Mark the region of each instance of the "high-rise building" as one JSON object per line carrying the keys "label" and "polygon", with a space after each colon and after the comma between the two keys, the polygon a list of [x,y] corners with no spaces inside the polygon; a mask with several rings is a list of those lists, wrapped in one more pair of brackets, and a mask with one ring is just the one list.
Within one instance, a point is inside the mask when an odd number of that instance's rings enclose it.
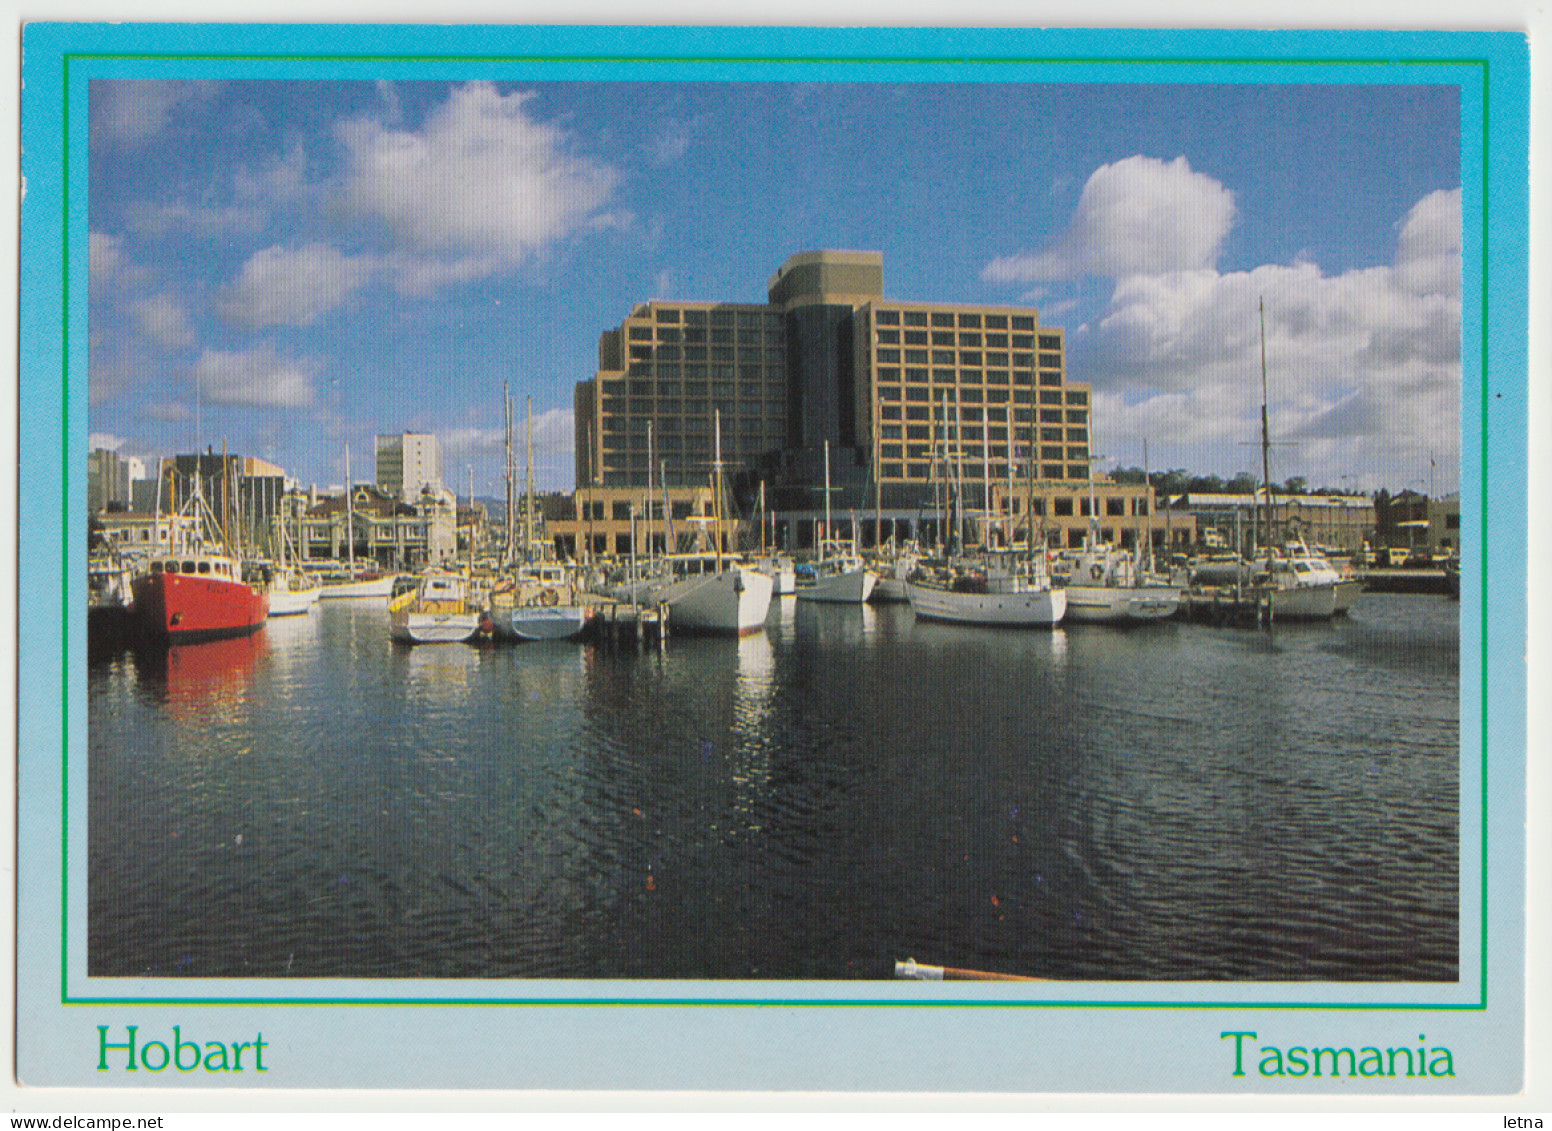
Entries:
{"label": "high-rise building", "polygon": [[126,509],[131,501],[131,470],[130,463],[111,450],[98,448],[91,451],[88,458],[87,500],[89,513],[96,514],[111,508]]}
{"label": "high-rise building", "polygon": [[919,509],[932,498],[935,484],[954,479],[972,504],[985,505],[992,485],[1033,478],[1051,488],[1090,478],[1091,389],[1067,378],[1064,332],[1041,324],[1034,308],[885,299],[880,253],[825,250],[795,254],[770,278],[766,305],[648,301],[600,339],[598,374],[576,390],[577,486],[644,486],[648,464],[670,484],[704,483],[713,458],[713,423],[720,414],[723,459],[730,468],[746,468],[768,484],[776,511],[813,513],[821,510],[827,461],[834,508]]}
{"label": "high-rise building", "polygon": [[413,503],[427,486],[437,491],[443,488],[441,447],[438,439],[434,434],[405,432],[397,435],[378,435],[375,440],[375,483],[380,490],[405,502]]}

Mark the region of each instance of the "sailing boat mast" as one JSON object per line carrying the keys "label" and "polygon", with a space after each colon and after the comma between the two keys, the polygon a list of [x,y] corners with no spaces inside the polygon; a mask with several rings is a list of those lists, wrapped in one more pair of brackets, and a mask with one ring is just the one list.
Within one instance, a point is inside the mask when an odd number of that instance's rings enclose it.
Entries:
{"label": "sailing boat mast", "polygon": [[1271,556],[1272,502],[1272,491],[1269,468],[1269,444],[1268,404],[1264,296],[1259,300],[1260,319],[1262,400],[1261,407],[1261,439],[1265,501],[1265,514],[1262,534],[1268,560]]}
{"label": "sailing boat mast", "polygon": [[723,470],[720,440],[720,409],[714,411],[714,548],[717,574],[721,573],[723,568],[722,559],[722,497],[723,485],[722,474]]}
{"label": "sailing boat mast", "polygon": [[824,533],[820,540],[819,551],[819,560],[822,564],[825,560],[825,543],[832,535],[832,527],[830,491],[830,464],[828,438],[824,442],[825,501],[825,520]]}
{"label": "sailing boat mast", "polygon": [[513,429],[512,404],[508,383],[503,384],[505,423],[506,532],[503,554],[503,564],[509,567],[513,564],[516,532],[515,470],[513,460]]}
{"label": "sailing boat mast", "polygon": [[533,529],[534,525],[533,510],[534,478],[532,398],[530,394],[526,399],[527,411],[526,438],[526,481],[524,507],[525,517],[525,559],[531,563],[533,559]]}
{"label": "sailing boat mast", "polygon": [[350,464],[350,451],[348,441],[345,446],[345,460],[346,482],[345,486],[347,527],[347,551],[349,572],[353,578],[354,572],[353,501],[353,486],[351,481]]}

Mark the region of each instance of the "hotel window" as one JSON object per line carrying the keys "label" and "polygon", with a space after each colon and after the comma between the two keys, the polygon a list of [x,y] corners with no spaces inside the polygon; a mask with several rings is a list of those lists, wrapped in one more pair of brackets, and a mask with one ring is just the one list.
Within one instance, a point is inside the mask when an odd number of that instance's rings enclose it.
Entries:
{"label": "hotel window", "polygon": [[926,311],[905,311],[903,315],[904,325],[909,326],[928,326]]}
{"label": "hotel window", "polygon": [[911,424],[906,426],[906,438],[909,440],[931,440],[931,429],[930,425]]}
{"label": "hotel window", "polygon": [[932,378],[935,383],[946,384],[951,384],[955,382],[955,375],[953,369],[934,369],[932,373]]}
{"label": "hotel window", "polygon": [[912,420],[928,420],[930,417],[930,406],[924,405],[913,405],[907,406],[906,415],[907,419]]}
{"label": "hotel window", "polygon": [[1035,328],[1035,319],[1031,316],[1013,316],[1011,320],[1011,328],[1016,331],[1023,330],[1032,332]]}
{"label": "hotel window", "polygon": [[1126,512],[1125,505],[1126,499],[1110,497],[1105,500],[1105,512],[1107,516],[1125,516]]}
{"label": "hotel window", "polygon": [[[1065,478],[1063,466],[1059,465],[1043,465],[1041,467],[1041,477],[1046,479],[1059,480]],[[1064,515],[1070,516],[1072,512],[1072,499],[1056,499],[1055,503],[1056,507],[1055,513],[1059,516]]]}
{"label": "hotel window", "polygon": [[680,358],[680,347],[672,345],[660,345],[657,349],[656,358],[660,361],[678,361]]}
{"label": "hotel window", "polygon": [[1008,390],[1004,388],[1000,389],[990,387],[987,391],[987,399],[989,403],[1000,404],[1006,404],[1008,400]]}
{"label": "hotel window", "polygon": [[1039,360],[1041,367],[1056,368],[1060,368],[1061,364],[1061,355],[1056,353],[1040,353]]}
{"label": "hotel window", "polygon": [[1018,385],[1032,385],[1034,380],[1034,375],[1032,370],[1023,369],[1014,371],[1013,377],[1014,383]]}
{"label": "hotel window", "polygon": [[1008,324],[1006,315],[987,315],[985,318],[985,327],[988,329],[1006,329]]}
{"label": "hotel window", "polygon": [[1046,460],[1059,460],[1064,458],[1064,453],[1062,448],[1058,446],[1043,446],[1040,450],[1041,459]]}
{"label": "hotel window", "polygon": [[1031,404],[1033,399],[1033,394],[1032,390],[1018,389],[1013,390],[1013,400],[1015,404]]}
{"label": "hotel window", "polygon": [[1083,410],[1068,410],[1067,415],[1068,422],[1074,424],[1087,424],[1087,412]]}
{"label": "hotel window", "polygon": [[706,366],[701,364],[688,364],[684,366],[683,375],[687,380],[704,381],[707,375]]}
{"label": "hotel window", "polygon": [[930,390],[925,386],[908,386],[906,388],[906,400],[912,402],[927,402],[930,398]]}
{"label": "hotel window", "polygon": [[882,387],[878,390],[880,402],[899,402],[901,395],[901,390],[896,387]]}
{"label": "hotel window", "polygon": [[[1006,425],[996,425],[989,428],[989,437],[992,442],[1000,444],[1006,443],[1008,438]],[[1006,458],[1005,452],[1000,458]]]}
{"label": "hotel window", "polygon": [[920,330],[912,331],[904,331],[904,344],[909,345],[927,345],[929,340],[928,333]]}
{"label": "hotel window", "polygon": [[652,326],[647,325],[633,325],[629,327],[629,338],[633,341],[651,341],[653,334]]}
{"label": "hotel window", "polygon": [[900,340],[900,332],[897,330],[879,330],[877,333],[877,341],[882,344],[899,344]]}
{"label": "hotel window", "polygon": [[1032,368],[1034,363],[1032,355],[1027,353],[1014,353],[1012,360],[1014,368]]}
{"label": "hotel window", "polygon": [[680,410],[680,401],[676,399],[661,399],[658,403],[658,409],[661,414],[672,415],[676,415]]}
{"label": "hotel window", "polygon": [[704,310],[688,310],[684,312],[684,320],[687,325],[705,326],[707,320],[707,312]]}
{"label": "hotel window", "polygon": [[[962,407],[958,414],[961,423],[965,425],[980,424],[982,420],[982,410],[977,407]],[[980,429],[976,427],[974,434],[979,435]]]}
{"label": "hotel window", "polygon": [[1030,334],[1014,334],[1011,340],[1014,349],[1033,349],[1034,345],[1034,336]]}
{"label": "hotel window", "polygon": [[1009,358],[1008,354],[1001,352],[994,352],[986,354],[986,365],[994,367],[1000,367],[1009,365]]}
{"label": "hotel window", "polygon": [[1066,440],[1073,442],[1086,442],[1088,438],[1086,428],[1076,427],[1067,429]]}
{"label": "hotel window", "polygon": [[898,364],[900,360],[900,351],[897,349],[879,349],[877,352],[877,360],[881,363],[892,364]]}
{"label": "hotel window", "polygon": [[955,317],[953,313],[949,312],[933,312],[931,315],[931,324],[935,327],[945,327],[952,328],[955,324]]}
{"label": "hotel window", "polygon": [[904,351],[904,362],[908,365],[926,365],[928,362],[928,351],[922,350],[908,349]]}
{"label": "hotel window", "polygon": [[962,347],[980,347],[982,342],[982,336],[978,333],[968,333],[962,332],[959,336],[959,345]]}
{"label": "hotel window", "polygon": [[988,348],[999,348],[1006,349],[1008,345],[1008,335],[1004,334],[987,334],[985,338],[985,343]]}
{"label": "hotel window", "polygon": [[688,345],[684,347],[683,355],[685,360],[703,362],[707,360],[708,356],[708,349],[704,346],[694,346]]}
{"label": "hotel window", "polygon": [[1054,441],[1059,442],[1065,440],[1063,429],[1046,427],[1040,430],[1040,437],[1042,441]]}
{"label": "hotel window", "polygon": [[880,427],[880,438],[886,440],[898,440],[902,438],[902,427],[898,424],[887,424]]}
{"label": "hotel window", "polygon": [[916,480],[920,480],[928,478],[930,474],[929,465],[925,463],[913,463],[908,466],[908,478]]}
{"label": "hotel window", "polygon": [[680,313],[677,309],[659,308],[656,311],[656,319],[658,323],[678,323],[680,320]]}
{"label": "hotel window", "polygon": [[961,351],[960,356],[960,365],[964,367],[979,368],[982,363],[982,354],[978,351]]}
{"label": "hotel window", "polygon": [[1059,336],[1051,335],[1041,335],[1039,340],[1041,349],[1046,350],[1059,350],[1061,347],[1061,340]]}
{"label": "hotel window", "polygon": [[655,368],[655,373],[658,378],[676,378],[680,375],[680,371],[678,363],[674,362],[659,362]]}
{"label": "hotel window", "polygon": [[635,360],[650,360],[652,356],[652,346],[630,346],[630,357]]}
{"label": "hotel window", "polygon": [[932,364],[936,366],[953,366],[955,362],[955,353],[951,350],[932,350]]}
{"label": "hotel window", "polygon": [[[1018,422],[1027,424],[1032,420],[1032,411],[1028,409],[1013,409],[1013,419]],[[1018,438],[1023,441],[1028,441],[1030,438],[1030,429],[1021,427],[1018,431]]]}
{"label": "hotel window", "polygon": [[1039,383],[1043,386],[1060,386],[1062,383],[1060,371],[1041,370],[1039,376]]}
{"label": "hotel window", "polygon": [[982,390],[974,387],[962,387],[959,392],[959,400],[964,403],[970,403],[979,404],[982,400]]}
{"label": "hotel window", "polygon": [[962,313],[959,317],[959,325],[962,327],[979,328],[982,324],[982,319],[980,314],[972,313]]}
{"label": "hotel window", "polygon": [[1088,403],[1088,395],[1086,391],[1075,390],[1071,390],[1067,392],[1066,400],[1068,404],[1085,405]]}
{"label": "hotel window", "polygon": [[875,314],[876,322],[880,325],[885,325],[898,326],[900,323],[900,315],[899,311],[893,310],[878,310]]}
{"label": "hotel window", "polygon": [[896,368],[880,368],[877,372],[879,382],[898,382],[900,379],[900,370]]}
{"label": "hotel window", "polygon": [[734,376],[734,370],[732,364],[715,364],[709,367],[709,374],[713,379],[724,380],[732,380]]}
{"label": "hotel window", "polygon": [[902,477],[902,465],[898,463],[884,463],[881,469],[881,477],[888,479],[898,479]]}
{"label": "hotel window", "polygon": [[734,339],[732,328],[720,327],[714,326],[710,333],[710,339],[712,343],[719,344],[731,344]]}
{"label": "hotel window", "polygon": [[1062,404],[1062,396],[1060,391],[1055,391],[1041,390],[1039,398],[1039,402],[1043,405],[1058,405]]}
{"label": "hotel window", "polygon": [[919,368],[910,368],[905,370],[905,379],[909,382],[925,382],[929,380],[928,370]]}
{"label": "hotel window", "polygon": [[763,359],[763,355],[760,349],[741,346],[737,352],[737,359],[740,364],[749,364],[758,365],[762,363]]}
{"label": "hotel window", "polygon": [[932,334],[932,344],[935,346],[955,346],[955,335],[951,332],[934,331]]}
{"label": "hotel window", "polygon": [[986,372],[986,380],[988,384],[1007,385],[1009,382],[1009,373],[1005,370],[992,369]]}
{"label": "hotel window", "polygon": [[658,341],[663,342],[679,342],[681,338],[681,331],[675,327],[662,327],[658,329],[657,336]]}

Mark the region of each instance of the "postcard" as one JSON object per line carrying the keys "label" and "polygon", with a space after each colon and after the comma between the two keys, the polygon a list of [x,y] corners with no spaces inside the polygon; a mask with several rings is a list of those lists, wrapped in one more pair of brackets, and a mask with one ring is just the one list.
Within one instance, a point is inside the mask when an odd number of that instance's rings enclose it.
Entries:
{"label": "postcard", "polygon": [[24,40],[21,362],[17,1078],[27,1086],[159,1089],[438,1088],[1164,1093],[1299,1097],[1515,1095],[1525,1083],[1528,44],[1513,33],[29,24]]}

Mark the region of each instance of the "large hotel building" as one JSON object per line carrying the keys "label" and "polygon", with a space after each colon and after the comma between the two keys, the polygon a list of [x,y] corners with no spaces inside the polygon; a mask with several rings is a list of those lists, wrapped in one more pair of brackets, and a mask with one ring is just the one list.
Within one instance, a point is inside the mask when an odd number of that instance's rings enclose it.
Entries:
{"label": "large hotel building", "polygon": [[[649,480],[669,486],[705,485],[712,463],[717,418],[725,466],[741,472],[743,503],[756,481],[768,487],[770,510],[794,524],[797,545],[811,544],[812,520],[824,510],[826,445],[834,515],[856,514],[866,532],[882,512],[886,534],[910,535],[925,512],[936,513],[938,485],[951,476],[962,484],[967,509],[1022,514],[1025,495],[1037,495],[1035,514],[1070,516],[1059,541],[1069,544],[1087,525],[1091,442],[1091,388],[1068,379],[1064,331],[1041,324],[1036,309],[885,299],[880,253],[826,250],[795,254],[769,279],[767,304],[649,301],[636,306],[622,324],[601,334],[597,375],[575,389],[578,498],[616,488],[645,488]],[[1124,507],[1150,526],[1151,507],[1130,498]],[[1119,489],[1104,480],[1107,497]]]}

